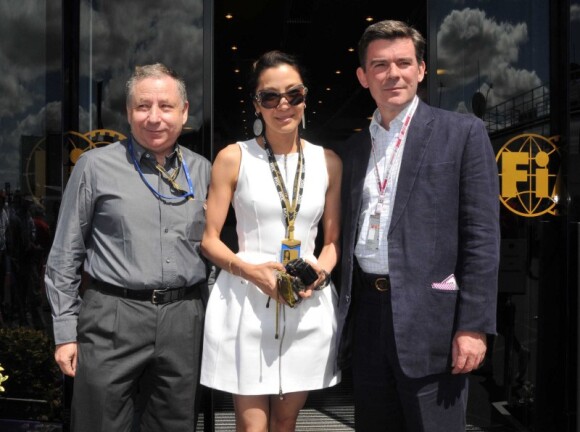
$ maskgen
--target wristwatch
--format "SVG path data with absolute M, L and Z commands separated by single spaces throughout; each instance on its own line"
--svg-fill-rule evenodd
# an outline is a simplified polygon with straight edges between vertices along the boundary
M 316 290 L 321 290 L 329 285 L 331 281 L 331 275 L 326 270 L 322 269 L 321 272 L 323 273 L 324 277 L 324 279 L 313 289 Z

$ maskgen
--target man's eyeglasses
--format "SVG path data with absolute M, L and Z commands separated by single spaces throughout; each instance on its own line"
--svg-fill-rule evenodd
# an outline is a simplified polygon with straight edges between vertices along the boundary
M 270 109 L 278 107 L 281 101 L 282 97 L 284 97 L 290 105 L 295 106 L 305 101 L 305 99 L 308 89 L 304 86 L 300 86 L 283 93 L 279 93 L 274 91 L 258 91 L 254 98 L 264 108 Z

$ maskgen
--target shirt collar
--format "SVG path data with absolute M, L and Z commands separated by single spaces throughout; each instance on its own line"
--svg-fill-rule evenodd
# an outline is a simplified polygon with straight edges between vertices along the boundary
M 149 151 L 137 142 L 133 136 L 131 138 L 133 145 L 133 149 L 136 159 L 137 160 L 142 162 L 145 161 L 149 161 L 153 164 L 157 163 L 154 155 Z M 177 149 L 178 143 L 176 143 L 174 147 L 172 152 L 166 157 L 166 161 L 165 168 L 167 168 L 167 164 L 169 163 L 171 167 L 174 167 L 176 159 Z
M 377 134 L 379 134 L 382 130 L 382 133 L 388 133 L 394 131 L 399 131 L 401 128 L 405 117 L 411 108 L 414 104 L 414 99 L 418 97 L 416 94 L 414 98 L 390 123 L 390 130 L 388 131 L 381 125 L 382 117 L 378 108 L 374 111 L 371 122 L 369 126 L 369 130 L 372 138 L 376 138 Z

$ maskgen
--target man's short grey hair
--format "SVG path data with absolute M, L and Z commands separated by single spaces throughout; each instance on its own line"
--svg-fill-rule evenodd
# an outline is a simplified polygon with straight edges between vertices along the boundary
M 424 59 L 426 41 L 419 31 L 413 27 L 401 21 L 391 20 L 385 20 L 373 24 L 366 28 L 358 44 L 358 53 L 360 65 L 364 71 L 366 67 L 366 60 L 367 50 L 370 43 L 376 40 L 392 40 L 402 38 L 406 38 L 411 39 L 415 48 L 416 58 L 419 65 Z
M 161 63 L 149 64 L 151 65 L 136 66 L 133 73 L 126 84 L 126 104 L 129 108 L 132 99 L 134 87 L 140 81 L 147 78 L 163 78 L 164 76 L 168 76 L 172 78 L 176 81 L 178 91 L 183 104 L 184 106 L 187 101 L 187 92 L 185 83 L 182 77 L 174 71 Z

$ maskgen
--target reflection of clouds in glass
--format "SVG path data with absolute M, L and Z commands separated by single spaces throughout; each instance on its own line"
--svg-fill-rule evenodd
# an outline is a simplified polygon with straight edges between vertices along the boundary
M 186 80 L 191 105 L 189 126 L 198 128 L 202 123 L 201 108 L 202 87 L 203 11 L 201 1 L 181 0 L 162 1 L 156 0 L 125 0 L 121 2 L 98 2 L 83 0 L 81 7 L 81 76 L 89 77 L 95 82 L 102 80 L 106 83 L 104 91 L 103 113 L 109 113 L 110 127 L 126 129 L 124 85 L 132 70 L 132 65 L 151 63 L 160 61 L 177 70 Z M 21 0 L 17 1 L 0 1 L 0 15 L 3 19 L 0 33 L 0 117 L 12 117 L 44 104 L 44 80 L 47 70 L 60 70 L 61 66 L 57 56 L 48 56 L 46 52 L 47 40 L 55 38 L 61 31 L 61 14 L 54 1 Z M 15 44 L 14 35 L 18 35 L 19 41 Z M 51 60 L 55 60 L 55 64 L 46 64 Z M 90 126 L 88 121 L 79 124 Z
M 201 105 L 202 91 L 203 10 L 201 1 L 183 0 L 137 0 L 107 1 L 81 0 L 80 65 L 80 105 L 79 132 L 84 133 L 98 127 L 96 120 L 96 82 L 104 81 L 102 110 L 104 127 L 126 134 L 128 130 L 125 107 L 125 83 L 132 71 L 132 66 L 156 62 L 162 62 L 178 71 L 186 81 L 190 103 L 190 118 L 187 125 L 196 129 L 202 125 Z M 47 92 L 58 98 L 58 90 L 48 91 L 61 70 L 61 57 L 49 51 L 54 44 L 59 47 L 62 31 L 61 2 L 30 0 L 0 1 L 0 14 L 2 21 L 0 29 L 0 120 L 4 128 L 0 134 L 0 151 L 4 156 L 0 169 L 0 182 L 9 181 L 16 185 L 19 178 L 19 155 L 22 136 L 45 136 L 48 131 L 60 131 L 60 104 L 47 102 Z M 60 48 L 55 48 L 55 52 L 60 53 Z
M 516 69 L 506 64 L 505 65 L 497 64 L 498 69 L 488 74 L 489 79 L 493 84 L 493 88 L 489 95 L 488 106 L 493 106 L 517 95 L 535 88 L 541 85 L 541 81 L 534 72 L 521 69 Z
M 43 79 L 47 68 L 55 70 L 61 67 L 58 61 L 53 64 L 47 64 L 46 45 L 50 35 L 58 34 L 60 27 L 60 15 L 58 2 L 51 1 L 45 2 L 40 2 L 36 0 L 22 0 L 18 1 L 0 1 L 0 14 L 2 21 L 0 28 L 0 95 L 0 117 L 9 117 L 16 116 L 32 106 L 41 96 L 33 86 L 38 80 Z
M 487 17 L 483 10 L 466 8 L 460 11 L 454 9 L 443 21 L 437 35 L 439 67 L 445 70 L 448 78 L 445 82 L 446 87 L 462 86 L 468 83 L 478 80 L 478 75 L 493 84 L 493 89 L 489 94 L 490 99 L 487 105 L 493 105 L 522 92 L 529 90 L 540 85 L 541 81 L 535 72 L 522 69 L 515 69 L 514 64 L 518 61 L 519 47 L 528 40 L 527 24 L 523 23 L 515 25 L 503 22 L 498 24 L 494 19 Z
M 570 18 L 571 22 L 580 22 L 580 4 L 572 4 L 570 7 Z
M 106 83 L 103 100 L 103 117 L 109 123 L 106 127 L 126 128 L 125 101 L 125 83 L 132 71 L 132 66 L 160 62 L 176 70 L 186 81 L 192 119 L 187 124 L 198 129 L 202 122 L 201 110 L 203 46 L 203 10 L 201 1 L 181 0 L 173 0 L 169 3 L 157 0 L 126 0 L 122 2 L 104 2 L 98 10 L 91 10 L 91 4 L 86 0 L 83 4 L 81 22 L 92 24 L 92 34 L 83 31 L 81 62 L 86 64 L 81 74 L 91 76 L 94 82 L 101 80 Z M 140 17 L 135 19 L 127 19 L 127 17 Z M 89 62 L 93 67 L 89 71 Z
M 49 104 L 41 109 L 39 113 L 26 116 L 22 121 L 18 122 L 17 126 L 11 130 L 5 130 L 0 136 L 0 150 L 4 155 L 8 155 L 0 166 L 0 177 L 3 186 L 5 181 L 10 182 L 14 188 L 23 186 L 19 184 L 20 178 L 20 166 L 21 145 L 22 137 L 28 136 L 37 137 L 40 139 L 46 135 L 46 131 L 58 132 L 60 129 L 61 108 L 60 103 L 55 102 Z
M 43 139 L 50 133 L 54 133 L 59 134 L 61 130 L 61 118 L 62 108 L 60 102 L 52 102 L 41 108 L 38 113 L 28 115 L 23 119 L 17 123 L 16 127 L 10 130 L 3 131 L 0 135 L 0 153 L 6 156 L 0 165 L 0 179 L 2 188 L 5 181 L 9 182 L 15 187 L 23 187 L 19 184 L 20 180 L 21 160 L 21 148 L 23 137 L 38 137 L 39 140 Z M 81 109 L 79 113 L 79 124 L 88 124 L 88 113 Z M 29 155 L 22 155 L 26 157 Z
M 61 126 L 61 102 L 52 102 L 43 107 L 38 114 L 31 114 L 18 123 L 17 130 L 19 134 L 24 135 L 43 136 L 47 133 L 53 132 L 56 133 L 60 132 Z
M 0 93 L 2 96 L 0 99 L 0 117 L 10 117 L 14 116 L 30 107 L 32 105 L 34 97 L 30 90 L 25 87 L 24 84 L 18 75 L 10 72 L 8 67 L 0 66 Z M 7 62 L 3 60 L 0 60 L 0 64 L 6 64 Z M 1 50 L 0 51 L 0 57 L 2 57 Z

